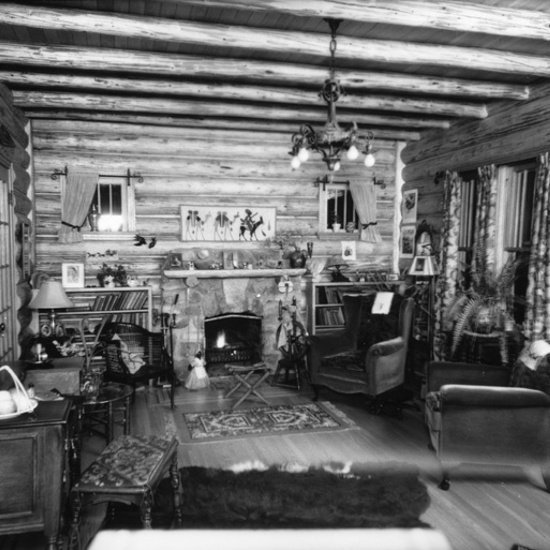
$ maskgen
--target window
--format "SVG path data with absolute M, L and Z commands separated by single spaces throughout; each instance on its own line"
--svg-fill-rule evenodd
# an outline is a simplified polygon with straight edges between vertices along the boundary
M 358 230 L 359 224 L 358 218 L 348 182 L 334 182 L 332 183 L 324 183 L 320 191 L 320 231 L 323 232 L 333 231 L 333 224 L 340 224 L 338 227 L 342 229 L 353 230 Z
M 122 176 L 118 177 L 114 176 L 100 176 L 98 180 L 98 185 L 92 201 L 92 207 L 95 206 L 100 215 L 98 222 L 98 232 L 102 233 L 123 232 L 135 232 L 135 212 L 134 208 L 135 200 L 133 181 L 132 177 Z
M 497 175 L 498 181 L 496 215 L 496 248 L 495 267 L 498 272 L 509 259 L 521 259 L 529 256 L 532 230 L 536 168 L 535 160 L 511 165 L 499 166 Z M 471 264 L 474 240 L 475 215 L 477 204 L 478 182 L 476 173 L 463 173 L 461 187 L 461 203 L 459 235 L 459 264 L 465 267 Z M 527 267 L 521 266 L 518 270 L 514 286 L 514 294 L 518 297 L 525 297 L 527 288 Z M 516 322 L 522 323 L 524 315 L 524 307 L 519 299 L 514 305 Z M 462 272 L 463 281 L 467 284 L 466 271 Z

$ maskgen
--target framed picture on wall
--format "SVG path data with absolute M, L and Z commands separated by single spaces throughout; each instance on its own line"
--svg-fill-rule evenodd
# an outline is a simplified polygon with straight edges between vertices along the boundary
M 276 207 L 228 206 L 180 205 L 181 225 L 181 241 L 220 241 L 227 242 L 250 241 L 262 241 L 275 237 Z
M 405 225 L 401 227 L 400 244 L 400 256 L 403 258 L 413 258 L 414 254 L 415 247 L 416 225 Z
M 402 207 L 402 224 L 412 224 L 416 223 L 417 219 L 417 212 L 418 192 L 415 188 L 414 190 L 405 191 L 403 194 Z
M 62 263 L 62 283 L 63 287 L 68 288 L 83 288 L 85 285 L 85 267 L 84 263 Z

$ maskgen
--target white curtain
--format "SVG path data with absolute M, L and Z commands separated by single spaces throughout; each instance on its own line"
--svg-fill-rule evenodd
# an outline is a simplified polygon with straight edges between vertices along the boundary
M 360 229 L 360 240 L 368 242 L 380 242 L 381 238 L 378 230 L 376 226 L 377 222 L 376 215 L 376 194 L 373 182 L 367 181 L 360 182 L 356 181 L 350 181 L 350 190 L 359 219 L 361 225 Z
M 81 228 L 85 223 L 98 182 L 99 173 L 88 170 L 69 168 L 68 173 L 64 178 L 62 182 L 62 206 L 61 225 L 58 234 L 59 241 L 64 243 L 77 242 L 82 241 Z

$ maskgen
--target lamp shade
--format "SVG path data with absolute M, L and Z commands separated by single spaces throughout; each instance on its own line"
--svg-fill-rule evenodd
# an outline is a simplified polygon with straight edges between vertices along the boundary
M 57 281 L 48 280 L 43 282 L 36 296 L 31 301 L 28 308 L 35 309 L 58 309 L 75 307 L 74 305 L 67 295 L 61 283 Z
M 438 269 L 433 256 L 420 255 L 422 256 L 415 256 L 409 270 L 409 275 L 430 277 L 438 274 Z

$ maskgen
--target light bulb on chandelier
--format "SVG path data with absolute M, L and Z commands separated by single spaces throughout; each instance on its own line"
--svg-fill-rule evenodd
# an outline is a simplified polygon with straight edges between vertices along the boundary
M 336 120 L 336 103 L 340 96 L 344 93 L 335 74 L 336 33 L 341 20 L 331 19 L 325 19 L 329 24 L 331 31 L 330 53 L 331 57 L 329 77 L 325 82 L 320 94 L 328 106 L 328 116 L 324 128 L 316 132 L 311 125 L 306 123 L 301 126 L 298 132 L 292 135 L 291 167 L 294 171 L 309 159 L 309 151 L 320 153 L 330 172 L 339 171 L 341 164 L 341 156 L 345 151 L 348 160 L 356 160 L 360 154 L 358 146 L 363 147 L 365 156 L 364 163 L 366 167 L 372 167 L 375 163 L 375 158 L 372 152 L 373 133 L 369 131 L 360 133 L 356 123 L 346 130 L 342 129 Z

